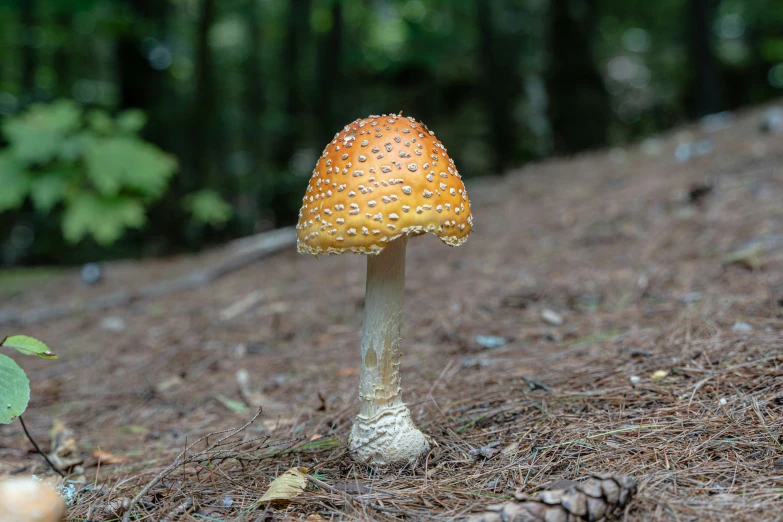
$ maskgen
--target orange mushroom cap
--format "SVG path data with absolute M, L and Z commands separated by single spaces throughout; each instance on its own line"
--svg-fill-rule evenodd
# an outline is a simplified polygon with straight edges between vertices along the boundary
M 347 252 L 377 254 L 391 241 L 403 235 L 413 236 L 431 232 L 449 246 L 458 246 L 467 240 L 473 225 L 469 199 L 459 172 L 442 144 L 426 126 L 412 118 L 399 115 L 382 115 L 359 119 L 344 127 L 325 148 L 314 169 L 300 210 L 297 228 L 297 245 L 299 253 L 320 254 L 338 254 Z

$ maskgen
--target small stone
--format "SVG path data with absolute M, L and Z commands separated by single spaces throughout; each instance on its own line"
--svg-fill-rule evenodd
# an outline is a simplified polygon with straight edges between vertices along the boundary
M 764 119 L 761 128 L 764 133 L 777 133 L 783 131 L 783 108 L 778 107 L 774 107 L 767 110 L 764 115 Z
M 96 263 L 86 263 L 82 268 L 80 274 L 83 281 L 88 284 L 94 284 L 100 281 L 102 275 L 102 271 L 100 265 Z
M 557 326 L 562 325 L 564 321 L 563 317 L 559 314 L 549 309 L 544 309 L 541 313 L 542 319 L 548 323 Z
M 640 377 L 636 375 L 633 375 L 629 378 L 632 384 L 638 384 L 640 381 L 641 383 L 641 377 Z
M 503 337 L 487 335 L 476 335 L 476 342 L 481 346 L 488 349 L 498 348 L 504 346 L 508 341 Z
M 101 319 L 100 325 L 102 329 L 117 332 L 125 330 L 125 324 L 124 320 L 120 317 L 113 316 L 109 316 Z
M 681 296 L 679 299 L 680 302 L 686 304 L 697 302 L 703 299 L 703 295 L 701 292 L 690 292 Z
M 460 362 L 460 366 L 463 368 L 484 367 L 489 366 L 490 360 L 486 358 L 475 358 L 463 357 Z
M 652 137 L 644 140 L 641 144 L 640 148 L 642 153 L 647 156 L 658 156 L 663 152 L 664 148 L 663 140 L 658 137 Z
M 704 132 L 711 133 L 732 127 L 733 121 L 733 116 L 731 112 L 727 111 L 706 115 L 700 121 L 700 126 Z
M 675 151 L 675 158 L 678 163 L 684 163 L 690 160 L 694 156 L 693 145 L 690 143 L 679 143 Z
M 722 397 L 719 401 L 720 405 L 724 406 L 727 405 L 727 399 L 723 398 Z
M 695 156 L 701 156 L 709 154 L 714 151 L 714 147 L 711 141 L 707 139 L 698 141 L 694 146 L 693 151 Z
M 732 328 L 732 331 L 739 332 L 750 332 L 754 330 L 753 326 L 747 323 L 743 322 L 735 322 Z

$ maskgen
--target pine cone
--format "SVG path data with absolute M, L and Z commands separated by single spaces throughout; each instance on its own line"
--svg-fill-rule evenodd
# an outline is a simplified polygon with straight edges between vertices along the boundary
M 530 497 L 519 493 L 515 493 L 516 501 L 488 507 L 488 512 L 469 518 L 471 522 L 607 522 L 615 518 L 636 492 L 637 482 L 633 477 L 606 473 L 593 473 L 587 481 L 570 485 L 571 481 L 560 489 L 551 489 L 540 492 L 537 497 Z

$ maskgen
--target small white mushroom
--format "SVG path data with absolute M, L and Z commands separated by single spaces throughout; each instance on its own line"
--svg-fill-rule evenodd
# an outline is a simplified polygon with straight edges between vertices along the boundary
M 63 497 L 51 487 L 39 480 L 28 478 L 15 477 L 3 479 L 0 483 L 0 521 L 7 522 L 62 522 L 65 517 L 66 505 Z

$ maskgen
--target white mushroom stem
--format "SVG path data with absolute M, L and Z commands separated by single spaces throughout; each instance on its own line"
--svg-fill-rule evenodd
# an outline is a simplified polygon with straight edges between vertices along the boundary
M 350 439 L 351 451 L 359 461 L 374 465 L 385 465 L 412 462 L 428 451 L 429 445 L 422 433 L 414 426 L 408 409 L 401 397 L 399 365 L 400 353 L 399 349 L 404 295 L 405 259 L 407 237 L 403 236 L 389 243 L 380 254 L 368 256 L 364 323 L 361 347 L 362 360 L 359 392 L 360 410 L 353 427 Z

